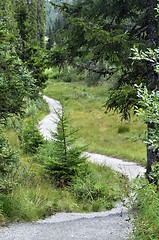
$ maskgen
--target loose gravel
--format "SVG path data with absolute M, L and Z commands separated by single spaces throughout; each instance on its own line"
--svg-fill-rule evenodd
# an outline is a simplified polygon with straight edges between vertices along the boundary
M 0 228 L 0 240 L 73 240 L 81 240 L 85 239 L 90 240 L 126 240 L 132 232 L 132 224 L 130 218 L 131 215 L 126 207 L 121 203 L 117 203 L 115 208 L 105 212 L 83 213 L 58 213 L 44 220 L 40 220 L 36 222 L 28 223 L 17 223 L 11 224 L 7 227 Z M 136 176 L 144 173 L 145 169 L 137 164 L 130 162 L 125 162 L 119 159 L 113 158 L 98 154 L 90 153 L 83 153 L 88 156 L 88 160 L 95 163 L 109 166 L 114 170 L 119 172 L 131 179 L 135 178 Z M 43 97 L 48 104 L 50 109 L 50 113 L 39 123 L 41 132 L 47 140 L 51 139 L 50 131 L 57 131 L 57 126 L 58 119 L 56 113 L 61 111 L 61 104 L 57 101 L 46 96 Z

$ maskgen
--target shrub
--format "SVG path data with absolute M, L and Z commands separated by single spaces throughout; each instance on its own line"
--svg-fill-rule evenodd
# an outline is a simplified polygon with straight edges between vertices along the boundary
M 96 73 L 91 73 L 86 71 L 86 74 L 85 81 L 88 86 L 97 86 L 99 83 L 101 79 L 101 78 L 100 74 Z
M 32 119 L 28 119 L 25 123 L 23 127 L 22 134 L 22 145 L 21 143 L 22 148 L 25 153 L 35 153 L 37 152 L 39 147 L 44 143 L 44 139 L 39 130 L 34 120 Z
M 159 189 L 159 162 L 153 162 L 151 166 L 151 171 L 149 175 L 151 179 L 151 182 L 155 184 L 156 184 L 156 185 Z
M 15 179 L 14 177 L 16 172 L 19 165 L 19 161 L 18 156 L 12 149 L 9 144 L 8 140 L 6 138 L 3 133 L 2 128 L 0 130 L 0 192 L 4 192 L 6 193 L 12 190 L 12 188 L 15 183 Z
M 75 80 L 76 78 L 77 72 L 75 68 L 68 66 L 63 67 L 65 68 L 59 69 L 61 68 L 56 68 L 56 67 L 45 70 L 45 75 L 50 79 L 67 82 L 71 82 Z
M 121 125 L 119 126 L 118 127 L 118 133 L 125 133 L 130 131 L 130 127 L 127 125 Z

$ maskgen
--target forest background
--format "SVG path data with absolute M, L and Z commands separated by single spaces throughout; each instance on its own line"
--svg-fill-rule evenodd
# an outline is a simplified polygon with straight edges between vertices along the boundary
M 0 115 L 2 132 L 0 138 L 1 144 L 0 148 L 1 160 L 0 164 L 1 214 L 1 223 L 8 219 L 17 220 L 28 220 L 45 216 L 55 211 L 66 209 L 70 211 L 97 210 L 106 209 L 112 207 L 115 200 L 120 198 L 119 189 L 124 185 L 124 179 L 117 185 L 119 176 L 113 173 L 107 173 L 108 169 L 104 169 L 89 165 L 87 174 L 90 191 L 90 196 L 88 192 L 88 187 L 82 182 L 83 170 L 78 168 L 81 160 L 77 163 L 77 174 L 71 179 L 67 179 L 71 165 L 72 158 L 69 158 L 67 169 L 61 168 L 62 178 L 57 177 L 55 167 L 59 154 L 63 154 L 62 148 L 46 143 L 40 134 L 37 127 L 38 120 L 44 116 L 46 107 L 42 100 L 40 92 L 45 88 L 45 93 L 62 101 L 67 102 L 66 111 L 70 112 L 69 116 L 61 120 L 68 131 L 68 142 L 72 144 L 69 122 L 74 126 L 79 128 L 79 136 L 73 143 L 77 143 L 79 147 L 78 152 L 78 158 L 81 152 L 81 142 L 88 144 L 88 150 L 136 161 L 143 164 L 146 157 L 144 146 L 134 142 L 144 131 L 145 127 L 138 122 L 136 116 L 129 119 L 138 107 L 138 114 L 144 116 L 143 120 L 148 128 L 148 136 L 145 140 L 147 149 L 147 176 L 148 182 L 143 183 L 147 192 L 147 199 L 140 193 L 138 202 L 143 203 L 141 212 L 143 221 L 137 220 L 140 224 L 136 224 L 136 235 L 140 240 L 143 235 L 155 238 L 158 233 L 157 215 L 156 210 L 159 203 L 157 187 L 158 187 L 158 171 L 152 168 L 152 163 L 158 161 L 158 122 L 155 114 L 152 110 L 158 100 L 157 92 L 159 85 L 157 66 L 158 52 L 158 25 L 157 0 L 145 1 L 107 1 L 97 0 L 75 1 L 64 3 L 57 1 L 51 4 L 50 1 L 38 0 L 21 0 L 13 1 L 7 0 L 0 3 L 0 46 L 1 50 L 0 65 Z M 86 132 L 82 131 L 88 118 L 91 114 L 92 125 L 95 121 L 95 127 Z M 152 203 L 150 209 L 145 208 L 143 199 Z M 93 145 L 90 140 L 96 136 L 100 144 Z M 102 182 L 101 172 L 107 175 L 107 183 Z M 114 114 L 110 111 L 115 111 L 121 115 L 123 122 Z M 64 140 L 59 127 L 58 136 L 61 142 Z M 93 188 L 97 178 L 101 179 L 97 187 Z M 81 191 L 85 193 L 81 200 L 77 194 Z M 120 144 L 113 145 L 115 135 Z M 62 199 L 67 197 L 68 201 L 64 207 Z M 53 159 L 50 163 L 48 154 L 49 151 Z M 46 182 L 41 181 L 44 175 L 47 180 Z M 58 149 L 52 152 L 44 149 Z M 97 134 L 99 123 L 102 127 Z M 149 115 L 145 112 L 149 106 Z M 108 121 L 111 126 L 104 126 Z M 106 195 L 106 199 L 101 201 L 101 198 Z M 104 115 L 104 110 L 110 113 Z M 148 106 L 142 104 L 147 101 Z M 139 87 L 141 83 L 145 88 Z M 118 130 L 113 133 L 113 128 Z M 94 180 L 92 175 L 97 175 Z M 65 176 L 68 181 L 63 181 Z M 108 175 L 112 177 L 110 182 Z M 106 128 L 110 129 L 105 133 Z M 86 164 L 83 159 L 82 164 Z M 91 173 L 96 170 L 96 174 Z M 107 185 L 107 189 L 102 188 Z M 68 117 L 69 121 L 65 121 Z

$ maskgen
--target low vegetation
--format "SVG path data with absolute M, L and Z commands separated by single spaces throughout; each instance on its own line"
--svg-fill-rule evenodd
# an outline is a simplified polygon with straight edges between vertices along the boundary
M 87 150 L 89 151 L 103 153 L 108 155 L 115 156 L 135 161 L 145 166 L 146 164 L 145 147 L 142 141 L 146 141 L 144 133 L 146 129 L 144 124 L 139 122 L 139 119 L 132 115 L 131 121 L 123 122 L 120 120 L 120 116 L 110 112 L 105 114 L 104 111 L 103 105 L 107 97 L 107 86 L 106 84 L 93 87 L 89 87 L 85 84 L 73 82 L 62 83 L 53 81 L 49 83 L 49 87 L 45 89 L 46 94 L 59 100 L 65 104 L 67 110 L 70 114 L 69 119 L 70 117 L 72 125 L 79 128 L 80 142 L 88 143 Z M 158 184 L 159 178 L 158 169 L 155 164 L 152 168 L 151 176 L 152 182 L 151 184 L 145 179 L 140 178 L 136 180 L 134 192 L 136 192 L 136 197 L 133 206 L 136 213 L 134 220 L 134 234 L 133 239 L 139 240 L 140 239 L 150 239 L 157 240 L 159 235 L 158 209 L 159 205 Z M 76 197 L 82 196 L 84 200 L 86 196 L 82 193 L 87 184 L 82 182 L 79 179 L 77 188 L 75 184 L 75 189 L 77 189 Z M 151 114 L 148 108 L 149 117 L 156 116 L 157 112 Z M 150 103 L 150 100 L 146 101 L 143 96 L 143 104 Z M 141 115 L 140 113 L 143 109 L 138 109 L 138 115 Z M 151 112 L 158 108 L 151 107 Z M 142 116 L 148 117 L 143 111 Z M 146 99 L 149 97 L 146 91 Z M 142 142 L 138 142 L 140 138 Z M 155 100 L 154 104 L 158 102 Z M 140 89 L 140 95 L 142 90 Z M 89 193 L 88 189 L 86 193 Z M 88 179 L 87 183 L 89 183 Z M 96 188 L 95 183 L 94 186 Z M 156 137 L 155 142 L 156 144 Z
M 57 79 L 48 83 L 48 87 L 45 90 L 45 94 L 62 102 L 67 116 L 63 115 L 59 115 L 60 121 L 58 125 L 58 132 L 52 135 L 52 142 L 45 141 L 38 131 L 38 124 L 37 119 L 40 120 L 48 111 L 45 104 L 39 103 L 29 103 L 24 120 L 19 117 L 8 118 L 6 126 L 4 128 L 4 134 L 1 138 L 10 139 L 3 141 L 7 150 L 8 156 L 12 164 L 8 167 L 8 165 L 1 184 L 0 203 L 0 223 L 3 224 L 9 221 L 31 221 L 48 216 L 56 212 L 64 211 L 69 212 L 79 212 L 102 211 L 112 208 L 117 201 L 127 194 L 128 188 L 126 179 L 121 175 L 104 166 L 99 166 L 87 162 L 85 157 L 80 156 L 82 151 L 86 150 L 127 159 L 128 160 L 135 161 L 145 165 L 145 148 L 143 143 L 138 140 L 145 130 L 145 126 L 138 121 L 137 117 L 132 115 L 131 121 L 121 121 L 120 116 L 111 112 L 105 114 L 104 104 L 107 97 L 107 84 L 103 83 L 93 87 L 88 87 L 86 83 L 72 82 L 59 82 L 60 74 Z M 136 198 L 133 207 L 139 213 L 135 215 L 134 226 L 134 235 L 136 240 L 141 239 L 152 239 L 157 240 L 158 232 L 158 212 L 155 211 L 159 206 L 158 185 L 150 184 L 144 179 L 137 179 L 135 183 Z M 158 183 L 158 170 L 154 170 L 152 177 Z M 4 178 L 11 166 L 13 172 L 10 177 Z M 20 160 L 14 162 L 15 157 Z M 1 151 L 3 157 L 5 152 Z M 74 129 L 78 129 L 77 133 Z
M 149 184 L 148 180 L 144 178 L 139 178 L 141 179 L 136 179 L 135 185 L 135 189 L 134 190 L 136 193 L 135 201 L 133 207 L 136 213 L 134 216 L 134 235 L 136 240 L 141 240 L 139 239 L 148 240 L 158 240 L 159 234 L 159 210 L 158 212 L 159 206 L 159 193 L 158 188 L 157 186 L 153 184 Z
M 145 146 L 139 139 L 147 128 L 143 125 L 145 124 L 140 123 L 136 116 L 132 116 L 131 121 L 121 121 L 121 116 L 110 112 L 105 113 L 104 105 L 106 101 L 107 97 L 107 92 L 108 86 L 106 83 L 96 86 L 89 87 L 84 83 L 74 82 L 68 83 L 64 82 L 60 82 L 60 73 L 56 81 L 50 81 L 50 82 L 45 90 L 45 94 L 56 99 L 61 101 L 65 107 L 66 110 L 69 114 L 69 120 L 71 123 L 71 127 L 77 128 L 79 137 L 78 139 L 78 143 L 81 142 L 87 145 L 87 150 L 91 152 L 99 153 L 123 159 L 137 162 L 145 166 L 146 152 Z
M 19 117 L 8 118 L 7 123 L 3 128 L 6 137 L 9 141 L 7 146 L 15 149 L 14 151 L 20 164 L 13 166 L 13 174 L 10 182 L 3 182 L 3 190 L 0 194 L 0 223 L 3 224 L 9 221 L 30 221 L 45 217 L 56 212 L 64 211 L 69 212 L 74 211 L 78 212 L 93 211 L 99 211 L 112 208 L 117 200 L 121 199 L 121 189 L 125 188 L 126 181 L 125 178 L 106 167 L 102 167 L 86 162 L 85 157 L 79 157 L 84 148 L 76 144 L 78 141 L 74 137 L 77 133 L 73 129 L 69 122 L 64 118 L 64 124 L 65 138 L 68 134 L 67 144 L 69 145 L 67 156 L 68 161 L 59 163 L 63 157 L 63 135 L 59 124 L 56 137 L 58 141 L 53 141 L 49 142 L 45 141 L 39 133 L 37 127 L 37 119 L 39 119 L 39 111 L 41 117 L 42 108 L 45 111 L 46 106 L 38 103 L 36 108 L 33 103 L 29 103 L 24 120 Z M 77 164 L 73 164 L 74 160 Z M 9 159 L 12 157 L 9 154 Z M 87 181 L 82 180 L 87 178 Z
M 135 217 L 134 226 L 134 231 L 135 239 L 158 240 L 159 238 L 159 211 L 158 213 L 159 205 L 159 162 L 158 158 L 159 134 L 159 121 L 158 117 L 159 109 L 159 91 L 153 91 L 149 92 L 146 86 L 139 85 L 138 88 L 138 92 L 139 102 L 141 107 L 137 109 L 137 114 L 142 122 L 151 124 L 151 128 L 148 130 L 148 134 L 145 137 L 143 141 L 147 144 L 149 152 L 151 150 L 153 154 L 156 153 L 157 159 L 154 156 L 152 159 L 148 159 L 147 164 L 146 179 L 142 178 L 136 179 L 136 184 L 134 190 L 136 194 L 135 202 L 134 206 L 138 213 Z

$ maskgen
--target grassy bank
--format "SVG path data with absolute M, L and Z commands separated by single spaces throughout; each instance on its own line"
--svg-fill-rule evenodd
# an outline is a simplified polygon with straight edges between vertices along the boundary
M 73 187 L 69 187 L 61 189 L 54 186 L 49 181 L 40 179 L 34 171 L 29 170 L 29 174 L 25 174 L 25 181 L 21 182 L 18 186 L 13 189 L 12 193 L 7 194 L 0 194 L 0 200 L 2 204 L 1 209 L 1 215 L 0 220 L 1 224 L 7 221 L 34 221 L 40 218 L 44 218 L 48 216 L 57 212 L 82 212 L 103 211 L 112 208 L 117 200 L 118 200 L 122 197 L 121 192 L 121 188 L 125 189 L 124 188 L 124 180 L 118 175 L 107 168 L 103 168 L 93 167 L 97 182 L 94 186 L 94 180 L 88 177 L 86 182 L 80 182 Z M 104 196 L 95 196 L 97 193 L 96 187 L 99 191 L 103 192 Z M 80 196 L 80 192 L 82 193 Z
M 62 102 L 66 109 L 69 114 L 69 119 L 71 123 L 71 127 L 78 129 L 79 133 L 79 137 L 78 141 L 83 143 L 87 145 L 87 150 L 91 152 L 103 154 L 123 159 L 137 162 L 145 166 L 146 158 L 146 150 L 144 144 L 139 141 L 139 136 L 143 134 L 145 130 L 145 126 L 138 121 L 137 117 L 133 116 L 130 121 L 125 122 L 121 121 L 121 117 L 119 115 L 112 112 L 105 113 L 105 109 L 103 106 L 105 103 L 107 96 L 107 86 L 105 85 L 98 86 L 92 87 L 87 87 L 86 84 L 78 83 L 50 82 L 44 92 L 45 94 L 58 100 Z
M 117 200 L 120 200 L 123 194 L 122 192 L 126 185 L 125 179 L 119 174 L 118 174 L 107 167 L 102 167 L 91 164 L 89 166 L 92 173 L 87 176 L 87 180 L 78 178 L 73 184 L 64 188 L 56 188 L 52 180 L 51 182 L 44 173 L 43 170 L 42 162 L 38 162 L 36 155 L 38 152 L 33 154 L 31 150 L 26 152 L 24 152 L 17 134 L 25 124 L 13 126 L 9 120 L 9 124 L 5 126 L 4 131 L 6 137 L 8 138 L 10 146 L 18 153 L 20 161 L 20 167 L 14 169 L 13 175 L 7 181 L 8 186 L 5 191 L 1 191 L 0 196 L 0 224 L 12 221 L 31 221 L 39 219 L 61 211 L 72 212 L 79 212 L 102 211 L 112 208 Z M 37 113 L 36 117 L 39 121 L 48 111 L 45 104 L 43 106 L 44 110 L 40 109 Z M 34 114 L 35 106 L 30 105 L 30 107 L 24 123 L 27 123 L 28 119 L 32 119 L 31 115 Z M 73 124 L 69 124 L 71 129 Z
M 136 179 L 135 185 L 135 189 L 136 195 L 135 194 L 136 199 L 133 206 L 135 211 L 137 214 L 134 215 L 134 238 L 137 240 L 158 240 L 159 238 L 159 210 L 158 212 L 159 206 L 159 194 L 158 187 L 153 184 L 149 184 L 147 180 L 142 178 L 140 179 Z

